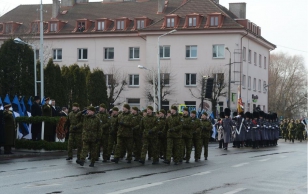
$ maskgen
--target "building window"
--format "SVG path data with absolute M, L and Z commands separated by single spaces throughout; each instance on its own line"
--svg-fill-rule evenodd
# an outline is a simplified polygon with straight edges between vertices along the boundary
M 254 52 L 254 65 L 257 65 L 257 54 L 258 53 Z
M 197 74 L 185 74 L 186 76 L 186 80 L 185 85 L 188 86 L 196 86 L 196 80 Z
M 196 27 L 197 19 L 196 17 L 190 17 L 189 20 L 188 26 L 191 27 Z
M 267 85 L 266 87 L 266 81 L 263 81 L 263 92 L 266 93 L 267 89 L 266 90 Z
M 53 59 L 54 61 L 58 61 L 62 60 L 62 49 L 53 49 Z
M 262 57 L 260 53 L 259 56 L 259 67 L 262 67 Z
M 189 111 L 190 112 L 194 110 L 196 110 L 196 101 L 184 101 L 185 104 Z
M 4 28 L 4 25 L 2 24 L 0 24 L 0 33 L 2 33 Z
M 186 46 L 186 58 L 197 58 L 197 46 Z
M 250 91 L 251 88 L 251 76 L 248 76 L 248 86 L 247 86 Z
M 163 109 L 166 111 L 168 111 L 170 109 L 169 106 L 169 101 L 163 101 L 161 102 L 162 108 Z
M 249 50 L 248 55 L 248 62 L 251 63 L 251 50 Z
M 167 18 L 167 27 L 170 28 L 174 27 L 175 19 L 176 18 Z
M 85 29 L 85 22 L 78 22 L 77 32 L 78 31 L 79 32 L 83 32 Z
M 104 59 L 107 60 L 113 60 L 114 58 L 114 48 L 112 47 L 108 48 L 104 48 Z
M 253 83 L 253 90 L 256 91 L 256 78 L 254 78 Z
M 243 54 L 242 52 L 243 56 L 243 61 L 246 61 L 246 47 L 243 47 Z
M 121 21 L 117 21 L 117 30 L 124 30 L 124 20 L 119 20 Z
M 105 29 L 105 21 L 98 21 L 97 24 L 98 25 L 97 28 L 98 31 L 104 31 Z
M 261 79 L 259 79 L 258 84 L 258 91 L 261 92 Z
M 130 47 L 129 50 L 129 59 L 139 59 L 140 58 L 139 54 L 140 50 L 139 47 Z
M 170 58 L 170 46 L 160 46 L 160 58 Z
M 242 87 L 245 88 L 246 86 L 246 75 L 243 75 L 242 82 Z
M 224 58 L 225 46 L 223 45 L 213 45 L 213 58 Z
M 58 24 L 56 23 L 51 23 L 50 26 L 50 32 L 56 32 L 58 29 Z
M 214 81 L 214 85 L 215 83 L 218 87 L 219 85 L 224 83 L 224 73 L 215 73 L 214 75 L 213 73 Z
M 218 16 L 211 16 L 210 19 L 211 19 L 210 24 L 210 26 L 218 26 Z
M 139 86 L 139 75 L 137 74 L 135 75 L 129 75 L 129 86 Z
M 106 85 L 109 86 L 111 86 L 113 83 L 113 74 L 105 74 L 106 81 Z
M 38 27 L 38 23 L 36 22 L 34 23 L 32 23 L 32 30 L 31 28 L 32 31 L 30 32 L 34 33 L 38 33 L 39 29 Z
M 138 107 L 136 108 L 140 109 L 140 99 L 138 98 L 133 98 L 131 99 L 127 99 L 127 103 L 132 107 Z
M 88 49 L 78 49 L 78 60 L 87 60 L 88 58 Z
M 268 58 L 264 57 L 264 69 L 268 68 L 267 67 L 267 59 Z
M 247 103 L 247 111 L 250 112 L 250 103 Z
M 36 60 L 39 60 L 39 49 L 36 49 Z
M 161 76 L 160 77 L 162 81 L 162 85 L 165 86 L 169 86 L 170 82 L 170 74 L 168 73 L 161 73 Z
M 145 25 L 144 26 L 145 21 L 143 20 L 137 20 L 137 29 L 143 29 Z

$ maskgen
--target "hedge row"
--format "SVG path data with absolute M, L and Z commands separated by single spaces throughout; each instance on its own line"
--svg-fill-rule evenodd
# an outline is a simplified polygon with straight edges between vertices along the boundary
M 59 122 L 60 118 L 61 117 L 48 117 L 43 116 L 39 117 L 16 117 L 16 122 L 33 123 L 37 123 L 44 122 L 53 124 L 57 124 Z
M 42 149 L 50 151 L 53 150 L 67 150 L 67 142 L 48 142 L 43 140 L 37 141 L 28 140 L 22 139 L 17 139 L 15 142 L 15 149 L 23 149 L 36 150 L 40 150 Z

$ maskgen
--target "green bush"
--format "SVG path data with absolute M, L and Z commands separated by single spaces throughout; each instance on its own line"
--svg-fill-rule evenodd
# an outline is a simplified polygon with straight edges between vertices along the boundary
M 59 122 L 60 118 L 61 117 L 48 117 L 43 116 L 39 117 L 17 117 L 15 118 L 16 122 L 32 123 L 36 123 L 43 122 L 43 121 L 47 123 L 56 124 Z
M 40 150 L 42 149 L 50 151 L 53 150 L 67 150 L 67 142 L 48 142 L 43 140 L 37 141 L 28 140 L 22 139 L 17 139 L 15 142 L 15 149 L 23 149 L 36 150 Z

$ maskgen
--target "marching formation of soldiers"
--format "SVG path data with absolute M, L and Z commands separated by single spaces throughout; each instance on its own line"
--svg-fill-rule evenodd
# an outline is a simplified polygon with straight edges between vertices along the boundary
M 307 133 L 305 129 L 305 124 L 303 123 L 298 119 L 297 120 L 291 119 L 283 119 L 280 126 L 283 138 L 284 140 L 285 138 L 285 142 L 288 140 L 293 143 L 294 143 L 294 139 L 298 139 L 301 143 L 302 141 L 307 139 Z
M 189 164 L 193 145 L 195 149 L 194 159 L 197 163 L 201 158 L 202 149 L 204 146 L 204 159 L 207 160 L 208 156 L 208 144 L 213 125 L 207 117 L 207 113 L 202 114 L 201 119 L 197 119 L 195 111 L 191 111 L 189 116 L 188 108 L 184 108 L 183 112 L 183 116 L 179 116 L 177 107 L 172 106 L 170 111 L 161 110 L 155 115 L 154 115 L 152 106 L 148 106 L 146 110 L 139 114 L 137 107 L 131 107 L 126 103 L 120 113 L 118 108 L 114 107 L 110 115 L 107 112 L 105 104 L 101 104 L 97 113 L 94 107 L 90 106 L 85 111 L 80 111 L 78 103 L 74 103 L 72 110 L 69 114 L 65 126 L 69 128 L 68 153 L 68 158 L 65 160 L 73 160 L 73 148 L 77 147 L 77 163 L 83 166 L 88 153 L 90 153 L 89 157 L 91 161 L 90 167 L 93 167 L 95 162 L 100 157 L 101 147 L 103 162 L 109 161 L 116 163 L 126 155 L 127 164 L 133 160 L 144 164 L 148 154 L 148 159 L 153 159 L 152 165 L 158 164 L 160 159 L 164 159 L 163 163 L 170 164 L 172 157 L 176 166 L 184 161 Z M 113 153 L 113 159 L 110 158 Z

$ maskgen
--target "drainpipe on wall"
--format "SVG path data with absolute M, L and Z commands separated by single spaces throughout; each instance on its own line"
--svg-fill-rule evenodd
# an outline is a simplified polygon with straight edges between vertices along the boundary
M 240 93 L 239 97 L 241 98 L 242 84 L 242 74 L 243 60 L 243 47 L 242 49 L 243 45 L 242 47 L 242 41 L 244 37 L 248 35 L 248 30 L 246 30 L 247 33 L 243 36 L 241 38 L 241 48 L 240 46 L 241 50 L 241 58 L 240 62 L 241 60 L 240 67 Z

